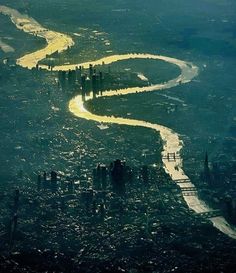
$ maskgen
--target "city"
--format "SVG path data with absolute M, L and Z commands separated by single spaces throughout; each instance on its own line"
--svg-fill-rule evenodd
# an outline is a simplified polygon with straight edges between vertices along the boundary
M 117 0 L 113 3 L 102 0 L 96 8 L 87 1 L 48 1 L 44 4 L 34 0 L 26 0 L 12 3 L 8 0 L 2 0 L 0 8 L 0 46 L 1 136 L 0 231 L 0 272 L 220 272 L 235 272 L 236 213 L 235 106 L 236 101 L 234 83 L 235 66 L 233 61 L 236 51 L 234 44 L 234 17 L 235 4 L 228 0 L 223 3 L 203 0 L 199 2 L 152 1 L 148 3 Z M 202 14 L 202 8 L 208 12 Z

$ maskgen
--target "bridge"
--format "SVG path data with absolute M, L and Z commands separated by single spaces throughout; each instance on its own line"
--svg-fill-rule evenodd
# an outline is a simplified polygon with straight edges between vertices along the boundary
M 197 189 L 194 187 L 180 187 L 181 191 L 182 191 L 182 195 L 185 196 L 196 196 L 197 194 Z
M 177 179 L 173 181 L 177 183 L 177 184 L 182 183 L 191 183 L 190 179 L 186 178 L 188 179 Z
M 182 195 L 185 196 L 196 196 L 197 195 L 197 191 L 188 191 L 190 192 L 185 191 L 187 192 L 182 192 Z
M 179 155 L 176 155 L 176 153 L 167 153 L 167 155 L 165 155 L 161 158 L 166 159 L 170 162 L 175 162 L 177 158 L 178 159 L 181 159 Z
M 213 211 L 209 211 L 201 213 L 198 213 L 196 214 L 207 219 L 217 217 L 222 216 L 222 214 L 220 210 L 211 210 Z
M 182 192 L 185 191 L 197 191 L 196 187 L 180 187 L 180 188 Z

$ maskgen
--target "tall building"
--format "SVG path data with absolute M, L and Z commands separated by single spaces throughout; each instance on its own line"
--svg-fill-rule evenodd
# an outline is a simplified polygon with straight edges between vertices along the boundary
M 205 155 L 204 168 L 204 181 L 210 185 L 211 183 L 210 169 L 209 166 L 208 154 L 207 151 Z
M 93 71 L 93 66 L 91 63 L 89 66 L 89 75 L 90 81 L 92 79 Z
M 121 160 L 117 159 L 114 163 L 111 170 L 111 178 L 114 190 L 118 193 L 124 193 L 125 191 L 125 163 L 121 162 Z

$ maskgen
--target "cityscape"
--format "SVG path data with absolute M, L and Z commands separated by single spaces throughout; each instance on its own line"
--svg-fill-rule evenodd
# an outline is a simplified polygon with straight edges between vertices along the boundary
M 46 1 L 42 3 L 35 0 L 23 0 L 13 3 L 8 0 L 2 0 L 0 4 L 0 56 L 1 126 L 0 241 L 0 272 L 127 272 L 131 273 L 148 272 L 214 272 L 234 273 L 236 265 L 236 123 L 235 68 L 234 59 L 236 55 L 234 14 L 236 4 L 230 0 L 222 1 L 165 1 L 136 2 L 129 0 L 101 1 L 93 5 L 89 0 Z

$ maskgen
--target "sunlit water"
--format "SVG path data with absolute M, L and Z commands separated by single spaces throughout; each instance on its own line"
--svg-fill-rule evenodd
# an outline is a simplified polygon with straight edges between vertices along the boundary
M 112 123 L 124 125 L 144 127 L 158 132 L 163 140 L 163 144 L 162 160 L 165 171 L 171 176 L 173 180 L 186 179 L 190 181 L 188 177 L 184 172 L 182 166 L 182 160 L 180 152 L 183 147 L 183 143 L 178 134 L 169 128 L 159 125 L 139 120 L 110 116 L 101 116 L 93 114 L 86 109 L 81 95 L 78 95 L 69 102 L 69 109 L 72 114 L 77 117 L 102 123 Z M 137 87 L 115 90 L 106 90 L 99 96 L 106 97 L 131 94 L 145 92 L 162 91 L 166 89 L 174 87 L 181 84 L 185 84 L 189 82 L 198 75 L 198 68 L 191 63 L 174 58 L 164 56 L 149 54 L 139 54 L 131 53 L 129 54 L 115 55 L 102 58 L 98 60 L 86 62 L 78 64 L 71 64 L 56 66 L 52 70 L 72 70 L 80 66 L 88 69 L 90 64 L 95 65 L 111 64 L 118 61 L 134 59 L 144 59 L 161 60 L 175 65 L 179 67 L 181 72 L 178 77 L 162 84 L 157 84 L 144 87 Z M 57 51 L 61 52 L 74 44 L 72 38 L 67 35 L 49 30 L 44 28 L 34 19 L 22 14 L 15 10 L 4 6 L 0 6 L 0 12 L 10 17 L 16 27 L 30 34 L 39 36 L 45 39 L 47 43 L 46 47 L 35 52 L 25 55 L 17 60 L 17 64 L 23 67 L 30 69 L 36 66 L 38 62 L 45 58 L 47 54 L 51 54 Z M 204 213 L 212 210 L 196 195 L 190 196 L 183 196 L 189 207 L 197 213 Z M 236 239 L 236 230 L 228 224 L 222 216 L 209 218 L 215 227 L 232 238 Z M 168 153 L 176 153 L 176 161 L 168 161 L 165 157 Z M 177 184 L 182 188 L 195 186 L 190 182 Z M 40 65 L 41 68 L 49 70 L 46 65 Z M 87 97 L 86 100 L 91 100 L 93 97 Z

